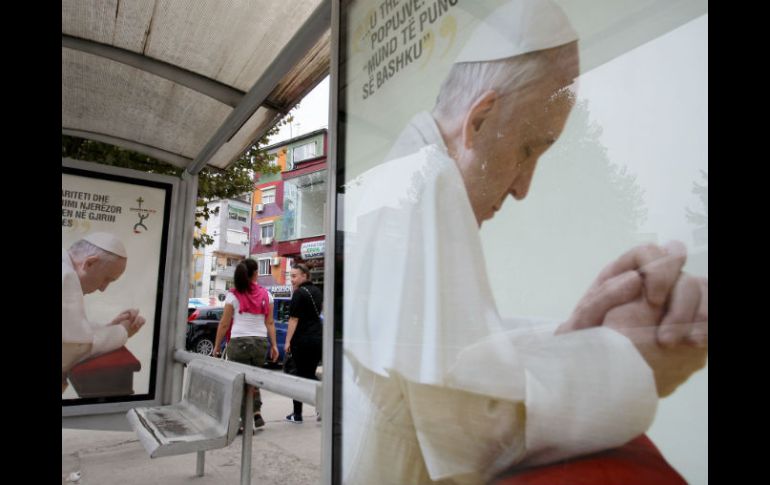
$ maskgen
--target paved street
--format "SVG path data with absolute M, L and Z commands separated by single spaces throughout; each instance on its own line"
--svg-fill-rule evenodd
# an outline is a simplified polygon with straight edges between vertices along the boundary
M 82 475 L 77 485 L 149 485 L 153 484 L 176 485 L 223 485 L 240 483 L 240 471 L 242 442 L 240 434 L 228 447 L 207 452 L 204 477 L 195 477 L 196 454 L 190 454 L 150 459 L 133 432 L 102 431 L 62 429 L 62 484 L 70 484 L 65 480 L 72 472 L 80 471 Z M 262 390 L 263 407 L 262 413 L 267 425 L 253 436 L 251 483 L 262 485 L 299 485 L 319 483 L 321 456 L 321 423 L 315 420 L 315 407 L 305 405 L 303 415 L 306 421 L 301 424 L 286 423 L 283 418 L 291 412 L 292 404 L 289 398 Z

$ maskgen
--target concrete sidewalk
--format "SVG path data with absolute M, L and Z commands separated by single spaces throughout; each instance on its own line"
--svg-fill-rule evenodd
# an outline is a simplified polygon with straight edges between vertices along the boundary
M 176 485 L 215 485 L 240 484 L 240 477 L 242 439 L 240 435 L 226 448 L 206 452 L 204 477 L 195 476 L 196 453 L 152 459 L 151 460 L 133 432 L 62 429 L 62 484 L 72 484 L 65 479 L 73 472 L 81 471 L 81 478 L 75 485 L 149 485 L 153 484 Z M 304 422 L 300 424 L 286 422 L 283 418 L 292 411 L 292 404 L 289 398 L 262 390 L 262 415 L 266 422 L 265 427 L 255 431 L 252 444 L 251 483 L 257 485 L 303 485 L 320 483 L 321 469 L 321 423 L 316 421 L 314 407 L 305 404 L 303 411 Z

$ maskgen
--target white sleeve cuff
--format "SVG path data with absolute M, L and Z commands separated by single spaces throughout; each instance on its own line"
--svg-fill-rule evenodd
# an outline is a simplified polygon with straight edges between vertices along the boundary
M 117 349 L 124 345 L 127 342 L 128 336 L 127 332 L 122 325 L 117 324 L 115 325 L 108 325 L 99 328 L 94 331 L 93 346 L 89 357 L 109 352 Z
M 629 339 L 614 330 L 603 328 L 592 328 L 543 339 L 524 348 L 526 399 L 526 464 L 531 465 L 540 464 L 620 446 L 647 430 L 651 424 L 656 410 L 658 399 L 653 373 Z

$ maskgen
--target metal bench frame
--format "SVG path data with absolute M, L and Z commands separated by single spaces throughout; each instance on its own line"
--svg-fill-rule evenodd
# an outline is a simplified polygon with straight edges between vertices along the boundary
M 243 400 L 245 380 L 244 374 L 223 366 L 201 360 L 192 360 L 188 367 L 188 377 L 180 403 L 166 406 L 146 407 L 133 408 L 127 413 L 127 417 L 142 444 L 152 458 L 197 452 L 196 474 L 201 477 L 204 473 L 205 451 L 226 447 L 235 439 L 239 427 L 241 404 Z M 247 407 L 253 409 L 253 395 L 248 391 Z M 245 418 L 250 434 L 253 430 L 253 422 Z M 249 460 L 251 453 L 249 448 L 248 452 Z M 247 435 L 244 429 L 244 440 Z
M 313 405 L 319 412 L 322 401 L 322 386 L 320 382 L 237 363 L 224 361 L 181 350 L 174 350 L 174 361 L 181 363 L 187 363 L 189 375 L 182 394 L 182 400 L 177 404 L 157 407 L 135 408 L 128 412 L 128 419 L 151 458 L 197 451 L 196 472 L 197 476 L 202 476 L 204 472 L 205 451 L 209 449 L 221 448 L 230 444 L 236 436 L 239 424 L 239 407 L 244 403 L 243 415 L 250 418 L 242 420 L 244 428 L 241 461 L 241 485 L 250 485 L 253 429 L 253 416 L 254 399 L 251 389 L 256 387 Z M 157 421 L 160 416 L 159 412 L 178 408 L 182 406 L 190 407 L 201 394 L 201 388 L 205 388 L 207 380 L 213 380 L 226 383 L 233 392 L 222 400 L 229 405 L 229 413 L 226 420 L 222 415 L 222 423 L 227 423 L 227 433 L 219 432 L 219 436 L 212 439 L 195 439 L 188 437 L 183 445 L 180 440 L 158 439 L 159 433 L 155 430 L 156 426 L 147 426 L 152 421 Z M 197 373 L 207 377 L 193 379 Z M 148 410 L 155 410 L 153 414 Z

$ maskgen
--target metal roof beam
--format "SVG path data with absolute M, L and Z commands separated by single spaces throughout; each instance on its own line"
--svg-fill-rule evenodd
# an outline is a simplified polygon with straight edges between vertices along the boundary
M 265 105 L 265 100 L 289 71 L 300 62 L 310 49 L 314 46 L 331 24 L 331 0 L 322 0 L 306 21 L 255 83 L 239 104 L 227 118 L 214 135 L 206 144 L 187 169 L 189 173 L 196 174 L 203 168 L 219 149 L 233 137 L 261 105 Z
M 71 129 L 62 126 L 62 134 L 106 143 L 144 154 L 151 157 L 167 162 L 175 166 L 183 168 L 187 167 L 192 161 L 190 158 L 154 147 L 126 139 L 100 133 L 88 131 Z

